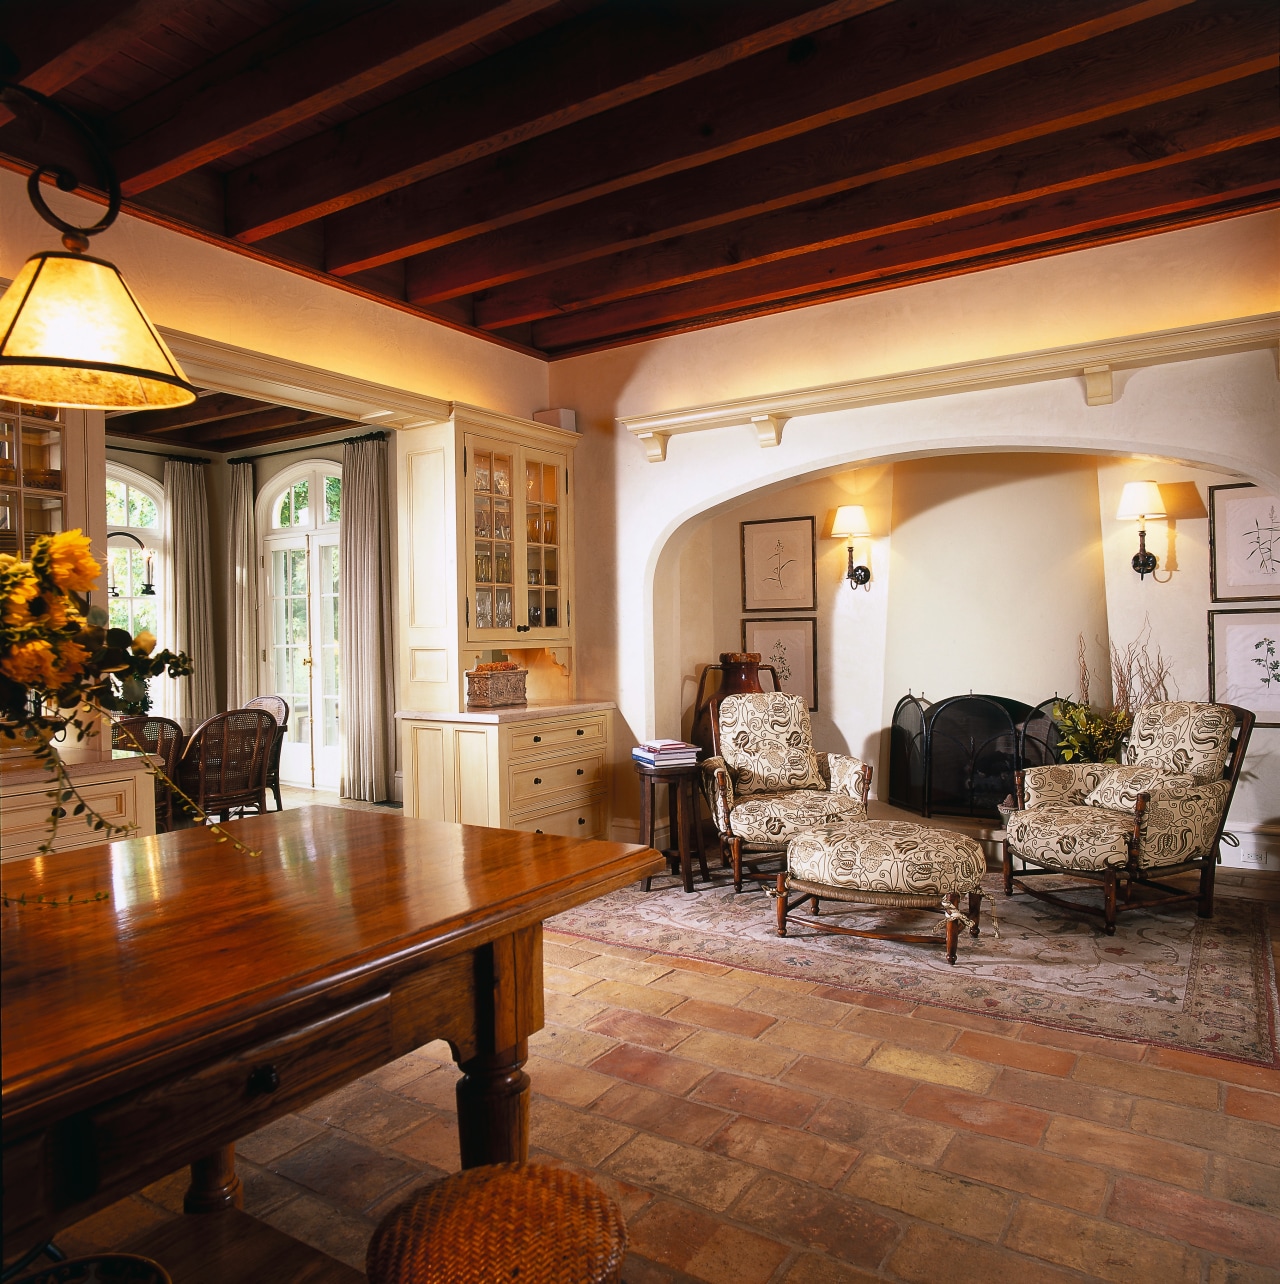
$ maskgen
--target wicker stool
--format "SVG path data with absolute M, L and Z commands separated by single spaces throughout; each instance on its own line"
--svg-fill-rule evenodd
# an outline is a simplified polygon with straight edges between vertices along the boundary
M 488 1284 L 517 1279 L 523 1284 L 619 1284 L 627 1240 L 624 1221 L 617 1205 L 587 1178 L 550 1165 L 529 1163 L 486 1166 L 469 1169 L 424 1187 L 386 1216 L 374 1233 L 367 1252 L 366 1271 L 369 1284 Z
M 945 944 L 948 963 L 955 964 L 960 923 L 965 923 L 974 937 L 978 936 L 985 857 L 979 843 L 958 832 L 901 821 L 871 820 L 829 826 L 796 834 L 788 844 L 787 869 L 778 875 L 776 891 L 777 935 L 786 936 L 788 915 L 808 899 L 813 913 L 801 920 L 807 926 L 833 933 L 917 943 Z M 818 913 L 821 900 L 875 907 L 940 912 L 945 916 L 945 937 L 880 929 L 858 929 L 819 920 Z M 968 895 L 968 915 L 960 913 L 960 895 Z

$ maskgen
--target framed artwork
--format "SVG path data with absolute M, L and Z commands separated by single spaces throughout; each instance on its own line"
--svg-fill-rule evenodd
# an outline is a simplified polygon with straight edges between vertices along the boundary
M 1209 611 L 1209 699 L 1242 706 L 1254 712 L 1260 727 L 1280 727 L 1280 608 L 1237 608 Z
M 743 611 L 816 610 L 815 519 L 811 516 L 786 519 L 741 522 Z
M 1211 595 L 1212 601 L 1280 600 L 1280 498 L 1250 483 L 1209 486 L 1209 528 Z
M 764 664 L 774 665 L 781 691 L 801 696 L 811 712 L 818 708 L 816 620 L 811 617 L 794 618 L 752 618 L 742 620 L 742 643 L 744 651 L 760 653 Z

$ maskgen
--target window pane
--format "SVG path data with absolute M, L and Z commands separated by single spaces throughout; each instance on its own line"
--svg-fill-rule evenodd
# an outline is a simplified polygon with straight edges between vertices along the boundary
M 298 525 L 306 524 L 309 519 L 309 483 L 306 479 L 295 483 L 292 489 L 293 501 L 293 512 L 292 525 Z
M 107 514 L 106 518 L 108 526 L 123 526 L 128 524 L 126 501 L 126 487 L 124 483 L 116 480 L 108 480 L 106 486 L 106 504 Z
M 159 515 L 156 505 L 150 496 L 133 488 L 129 488 L 128 497 L 129 501 L 130 525 L 142 528 L 159 527 Z
M 283 528 L 291 525 L 291 493 L 286 491 L 280 499 L 273 524 L 277 527 Z
M 339 522 L 341 515 L 341 478 L 327 475 L 324 480 L 325 494 L 325 522 Z

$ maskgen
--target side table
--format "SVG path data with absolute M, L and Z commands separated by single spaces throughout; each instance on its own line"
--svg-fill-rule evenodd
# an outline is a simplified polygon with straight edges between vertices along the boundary
M 707 879 L 708 875 L 699 816 L 698 795 L 701 767 L 696 765 L 664 766 L 648 766 L 633 759 L 640 786 L 641 813 L 640 822 L 640 839 L 651 847 L 656 846 L 656 800 L 657 784 L 664 783 L 668 786 L 670 830 L 678 846 L 669 858 L 674 873 L 677 858 L 685 892 L 693 893 L 692 853 L 696 851 L 702 879 Z M 650 891 L 651 877 L 645 877 L 643 890 Z

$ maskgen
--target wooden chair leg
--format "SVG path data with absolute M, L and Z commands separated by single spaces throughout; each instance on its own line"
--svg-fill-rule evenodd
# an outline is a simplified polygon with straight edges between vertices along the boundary
M 742 889 L 742 877 L 741 868 L 742 864 L 741 847 L 741 839 L 735 836 L 728 839 L 732 867 L 734 891 L 740 893 Z
M 1005 896 L 1011 896 L 1013 892 L 1013 872 L 1012 857 L 1007 838 L 1002 844 L 1002 863 L 1004 887 Z
M 820 897 L 814 895 L 811 899 L 811 912 L 816 916 L 819 912 Z
M 1217 857 L 1217 846 L 1205 857 L 1201 872 L 1197 912 L 1199 918 L 1212 919 L 1214 912 L 1214 893 Z
M 1116 927 L 1117 877 L 1115 870 L 1108 870 L 1105 875 L 1104 884 L 1104 928 L 1106 935 L 1115 935 Z
M 780 871 L 777 876 L 776 889 L 777 893 L 776 904 L 777 926 L 777 934 L 781 937 L 787 936 L 786 920 L 787 914 L 786 871 Z
M 946 921 L 946 954 L 948 963 L 954 965 L 956 961 L 960 922 L 958 918 L 948 917 Z M 959 909 L 959 893 L 950 893 L 947 898 L 954 908 Z
M 983 893 L 977 892 L 968 894 L 968 913 L 973 922 L 969 933 L 975 938 L 979 936 L 979 928 L 981 908 Z

